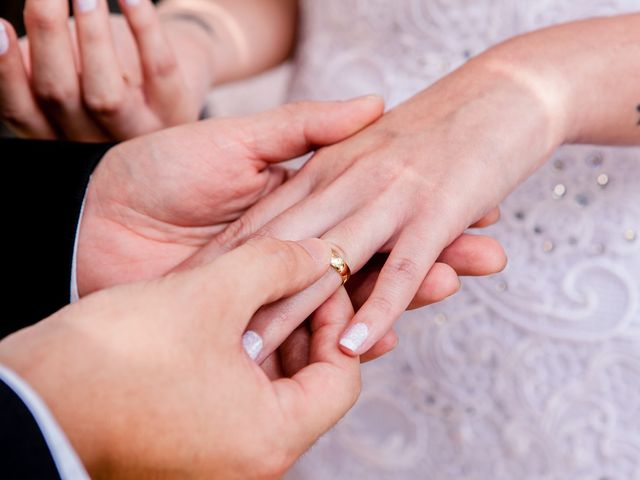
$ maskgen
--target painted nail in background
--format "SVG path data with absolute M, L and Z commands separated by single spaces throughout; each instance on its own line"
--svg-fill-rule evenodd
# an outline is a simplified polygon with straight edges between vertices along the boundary
M 7 52 L 9 48 L 9 40 L 7 32 L 4 23 L 0 22 L 0 55 L 1 55 Z
M 97 5 L 97 0 L 76 0 L 76 3 L 78 11 L 83 12 L 87 12 L 91 11 L 95 9 Z

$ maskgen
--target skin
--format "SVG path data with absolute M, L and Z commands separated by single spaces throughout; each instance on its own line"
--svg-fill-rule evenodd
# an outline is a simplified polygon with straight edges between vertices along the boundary
M 197 120 L 206 94 L 211 84 L 212 72 L 207 52 L 209 36 L 200 30 L 185 27 L 180 21 L 165 31 L 152 5 L 148 0 L 141 1 L 135 8 L 122 5 L 125 16 L 109 16 L 105 0 L 98 0 L 96 9 L 89 11 L 75 11 L 75 20 L 69 23 L 67 2 L 43 0 L 27 0 L 25 7 L 25 25 L 28 32 L 19 49 L 13 28 L 4 21 L 11 47 L 0 59 L 0 116 L 6 125 L 19 136 L 31 138 L 59 138 L 82 141 L 123 140 L 171 126 Z M 177 62 L 176 52 L 189 51 L 188 61 Z
M 178 268 L 201 248 L 223 235 L 229 224 L 237 220 L 257 201 L 280 187 L 290 174 L 276 163 L 304 154 L 314 146 L 333 143 L 348 137 L 377 119 L 382 114 L 382 103 L 378 97 L 365 97 L 348 102 L 292 104 L 248 118 L 211 120 L 174 128 L 123 143 L 109 151 L 95 171 L 88 188 L 78 243 L 78 288 L 81 296 L 116 284 L 158 277 Z M 485 236 L 463 236 L 442 252 L 442 263 L 425 279 L 424 287 L 415 298 L 415 306 L 428 304 L 453 294 L 459 287 L 458 274 L 484 274 L 504 263 L 504 252 L 496 242 Z M 369 270 L 353 278 L 348 284 L 359 289 L 353 300 L 357 303 L 365 295 L 380 267 L 373 264 Z M 339 286 L 339 278 L 333 271 L 325 276 L 333 291 Z M 395 342 L 383 342 L 382 348 L 373 352 L 375 356 L 384 353 Z M 498 219 L 495 212 L 482 220 L 482 224 L 487 225 Z
M 140 120 L 150 107 L 131 100 L 142 96 L 153 103 L 153 91 L 159 91 L 159 112 L 167 109 L 166 105 L 183 104 L 169 89 L 152 86 L 166 84 L 164 76 L 157 78 L 152 74 L 162 62 L 172 63 L 172 48 L 189 53 L 180 56 L 180 68 L 192 82 L 188 89 L 199 99 L 211 81 L 211 72 L 215 69 L 217 81 L 225 81 L 260 70 L 283 58 L 292 42 L 292 33 L 274 37 L 274 29 L 286 33 L 295 15 L 294 2 L 264 0 L 252 3 L 230 2 L 220 6 L 230 15 L 220 17 L 220 10 L 197 12 L 216 34 L 215 46 L 210 44 L 211 37 L 206 30 L 174 15 L 193 12 L 193 6 L 178 2 L 164 2 L 159 10 L 160 22 L 147 0 L 133 6 L 121 4 L 126 17 L 112 16 L 108 19 L 104 3 L 99 1 L 94 11 L 76 11 L 75 23 L 66 28 L 66 6 L 47 0 L 29 0 L 25 12 L 29 34 L 22 44 L 22 57 L 13 30 L 5 23 L 9 37 L 9 49 L 0 59 L 0 102 L 9 125 L 22 135 L 48 138 L 59 135 L 87 141 L 87 136 L 74 136 L 72 130 L 77 128 L 88 136 L 91 131 L 88 113 L 100 130 L 113 138 L 125 138 L 164 125 Z M 117 283 L 160 275 L 192 254 L 259 198 L 280 184 L 288 174 L 277 168 L 263 168 L 274 161 L 246 155 L 242 145 L 251 139 L 239 138 L 238 145 L 224 146 L 211 142 L 198 142 L 192 157 L 200 159 L 193 164 L 178 163 L 171 173 L 182 172 L 179 185 L 200 187 L 162 193 L 172 199 L 172 217 L 167 219 L 167 211 L 158 211 L 156 192 L 159 185 L 135 185 L 127 199 L 119 189 L 108 185 L 118 185 L 133 158 L 140 157 L 136 163 L 137 177 L 168 174 L 157 170 L 158 163 L 144 162 L 150 153 L 143 142 L 116 149 L 109 156 L 116 158 L 121 150 L 125 152 L 120 171 L 104 166 L 98 169 L 89 190 L 84 224 L 90 226 L 82 229 L 79 256 L 79 289 L 82 294 Z M 459 243 L 460 256 L 453 249 L 441 266 L 424 284 L 414 306 L 423 305 L 448 296 L 459 288 L 458 274 L 487 274 L 496 271 L 495 257 L 505 257 L 500 247 L 488 238 L 464 236 Z M 79 123 L 66 129 L 63 122 L 51 121 L 52 116 L 74 108 L 71 104 L 81 96 L 85 111 L 97 103 L 86 99 L 89 92 L 105 98 L 100 92 L 123 92 L 114 86 L 123 76 L 130 80 L 129 99 L 121 103 L 132 107 L 126 111 L 95 109 L 82 116 L 66 115 Z M 74 86 L 56 96 L 62 103 L 51 114 L 41 92 L 33 86 L 47 83 L 46 78 L 65 79 L 73 69 L 67 68 L 75 60 L 80 69 Z M 249 23 L 240 24 L 253 53 L 243 71 L 237 61 L 240 56 L 229 42 L 228 19 L 238 17 Z M 177 137 L 186 131 L 179 130 L 170 132 L 162 143 L 168 161 L 184 157 L 186 141 L 170 142 L 169 136 Z M 229 211 L 220 212 L 219 203 L 213 205 L 211 191 L 218 191 L 215 201 L 228 201 Z M 351 281 L 361 296 L 371 281 Z M 486 227 L 498 219 L 495 210 L 478 225 Z M 292 148 L 277 161 L 304 153 L 304 149 Z M 213 169 L 223 173 L 203 186 L 202 181 Z M 210 149 L 220 153 L 211 160 L 202 160 L 202 154 Z M 223 159 L 242 157 L 240 162 L 230 168 Z M 207 208 L 197 211 L 183 208 L 190 202 Z M 312 134 L 311 143 L 322 145 L 324 136 Z M 360 127 L 347 129 L 337 141 L 355 132 Z M 261 134 L 267 136 L 283 132 L 265 128 Z M 381 106 L 378 102 L 369 112 L 379 116 Z M 234 128 L 247 128 L 247 122 L 236 121 Z M 193 127 L 187 136 L 192 139 L 196 131 L 205 127 Z M 184 198 L 185 190 L 195 198 Z M 111 166 L 118 162 L 114 161 L 102 163 Z M 345 125 L 340 118 L 335 126 Z M 230 128 L 221 128 L 228 136 Z M 336 132 L 332 124 L 327 131 Z M 163 51 L 166 58 L 158 58 Z M 188 104 L 199 104 L 187 99 Z
M 197 265 L 210 252 L 217 254 L 255 235 L 293 239 L 317 235 L 340 247 L 353 271 L 360 269 L 377 251 L 390 253 L 370 294 L 349 325 L 364 324 L 369 334 L 361 345 L 345 345 L 344 350 L 356 355 L 366 352 L 384 336 L 409 304 L 441 252 L 471 224 L 494 207 L 547 160 L 560 145 L 574 143 L 640 144 L 636 107 L 638 94 L 635 78 L 640 66 L 640 14 L 575 22 L 517 37 L 486 52 L 389 112 L 373 124 L 347 140 L 323 150 L 302 169 L 295 179 L 248 211 L 208 247 L 199 251 L 186 265 Z M 272 323 L 273 311 L 255 317 L 249 328 L 264 338 L 263 358 L 303 321 L 305 315 L 331 289 L 328 281 L 321 280 L 301 295 L 285 300 L 280 308 L 287 315 Z
M 207 93 L 213 86 L 253 75 L 281 62 L 288 56 L 294 44 L 298 2 L 294 0 L 222 0 L 218 2 L 164 1 L 156 11 L 150 0 L 141 0 L 133 6 L 121 1 L 120 6 L 124 16 L 108 14 L 106 0 L 97 0 L 97 8 L 83 12 L 74 1 L 74 21 L 68 21 L 68 3 L 57 0 L 27 0 L 24 11 L 27 34 L 18 49 L 14 29 L 4 20 L 10 43 L 9 51 L 0 56 L 0 120 L 18 136 L 29 138 L 58 138 L 82 141 L 124 140 L 172 126 L 197 120 Z M 188 20 L 190 16 L 200 18 L 196 22 Z
M 390 254 L 369 297 L 357 313 L 354 322 L 369 326 L 369 338 L 353 353 L 360 353 L 376 344 L 415 296 L 442 250 L 539 167 L 558 146 L 568 143 L 638 144 L 635 78 L 638 68 L 639 14 L 569 23 L 519 36 L 493 48 L 406 102 L 357 135 L 317 157 L 289 184 L 248 212 L 183 266 L 196 265 L 210 254 L 216 255 L 254 235 L 273 235 L 283 238 L 303 238 L 310 230 L 335 243 L 355 272 L 374 254 L 380 252 Z M 328 280 L 311 292 L 293 299 L 251 326 L 265 337 L 265 345 L 275 348 L 283 338 L 296 328 L 331 289 Z M 201 13 L 204 20 L 217 16 L 220 25 L 242 24 L 247 14 L 238 14 L 247 2 L 237 1 L 220 15 L 221 2 L 201 2 L 199 8 L 178 0 L 170 4 Z M 263 29 L 258 36 L 245 28 L 242 38 L 248 50 L 264 46 Z M 284 11 L 293 8 L 290 4 L 268 2 L 270 14 L 285 18 Z M 237 49 L 237 37 L 221 34 L 221 45 Z M 286 313 L 277 327 L 269 326 L 267 318 Z M 274 40 L 272 54 L 275 59 L 285 43 Z M 295 30 L 295 22 L 290 22 L 284 38 Z M 509 129 L 509 138 L 502 139 L 498 133 Z M 425 152 L 419 159 L 412 153 Z M 273 29 L 273 38 L 282 39 Z M 236 45 L 227 42 L 233 37 Z
M 190 478 L 259 479 L 279 478 L 305 450 L 348 411 L 360 392 L 359 360 L 343 354 L 335 345 L 339 332 L 354 312 L 343 303 L 330 300 L 312 317 L 309 360 L 294 376 L 271 379 L 246 355 L 239 340 L 250 318 L 260 306 L 304 289 L 329 269 L 330 246 L 316 238 L 298 243 L 258 238 L 202 267 L 159 279 L 102 290 L 13 335 L 0 342 L 0 362 L 15 371 L 41 396 L 70 440 L 92 478 Z

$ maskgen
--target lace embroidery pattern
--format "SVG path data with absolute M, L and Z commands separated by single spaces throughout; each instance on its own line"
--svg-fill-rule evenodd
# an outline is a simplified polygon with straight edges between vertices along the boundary
M 407 314 L 398 325 L 401 346 L 390 356 L 365 366 L 363 395 L 355 408 L 294 467 L 288 479 L 437 479 L 640 480 L 640 148 L 574 146 L 561 148 L 550 162 L 527 181 L 503 203 L 503 220 L 490 231 L 505 245 L 511 262 L 505 271 L 491 278 L 465 279 L 462 292 L 441 304 Z M 296 69 L 290 92 L 293 98 L 332 99 L 377 92 L 384 95 L 389 106 L 396 105 L 486 48 L 514 35 L 564 21 L 638 11 L 640 0 L 372 0 L 303 0 L 303 25 Z

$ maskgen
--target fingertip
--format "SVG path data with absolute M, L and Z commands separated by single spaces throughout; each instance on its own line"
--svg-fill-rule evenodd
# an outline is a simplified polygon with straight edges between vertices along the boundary
M 5 55 L 9 50 L 12 42 L 11 39 L 15 37 L 14 31 L 12 25 L 7 21 L 3 18 L 0 18 L 0 56 Z
M 501 211 L 499 207 L 496 207 L 484 216 L 477 221 L 472 224 L 469 228 L 485 228 L 492 225 L 496 224 L 500 220 L 501 216 Z
M 502 271 L 506 268 L 508 261 L 507 255 L 501 243 L 492 237 L 486 237 L 486 247 L 484 251 L 485 261 L 484 261 L 486 272 L 484 275 L 488 275 L 498 273 Z
M 453 295 L 459 291 L 461 287 L 461 282 L 460 278 L 454 269 L 450 266 L 444 263 L 436 262 L 425 278 L 422 283 L 408 308 L 411 310 L 423 307 L 443 300 Z
M 353 324 L 341 335 L 339 342 L 339 346 L 341 350 L 344 353 L 350 356 L 359 356 L 359 350 L 367 339 L 370 333 L 368 325 L 362 322 L 357 323 Z

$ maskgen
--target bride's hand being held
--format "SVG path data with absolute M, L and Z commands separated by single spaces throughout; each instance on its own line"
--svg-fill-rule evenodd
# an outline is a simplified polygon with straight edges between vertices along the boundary
M 196 264 L 254 235 L 293 239 L 318 236 L 332 243 L 356 273 L 379 251 L 389 255 L 368 298 L 355 315 L 340 342 L 345 351 L 360 355 L 370 350 L 389 330 L 437 266 L 436 261 L 468 227 L 496 207 L 503 198 L 539 167 L 562 143 L 577 142 L 640 143 L 636 106 L 638 101 L 636 74 L 640 66 L 640 56 L 632 46 L 640 43 L 640 14 L 568 24 L 519 37 L 495 47 L 383 116 L 380 120 L 345 141 L 320 150 L 293 179 L 257 204 L 187 263 Z M 250 325 L 257 361 L 263 361 L 332 290 L 338 280 L 336 273 L 319 281 L 302 294 L 257 313 Z M 505 259 L 496 255 L 492 271 L 502 268 Z M 616 78 L 616 89 L 610 84 Z

